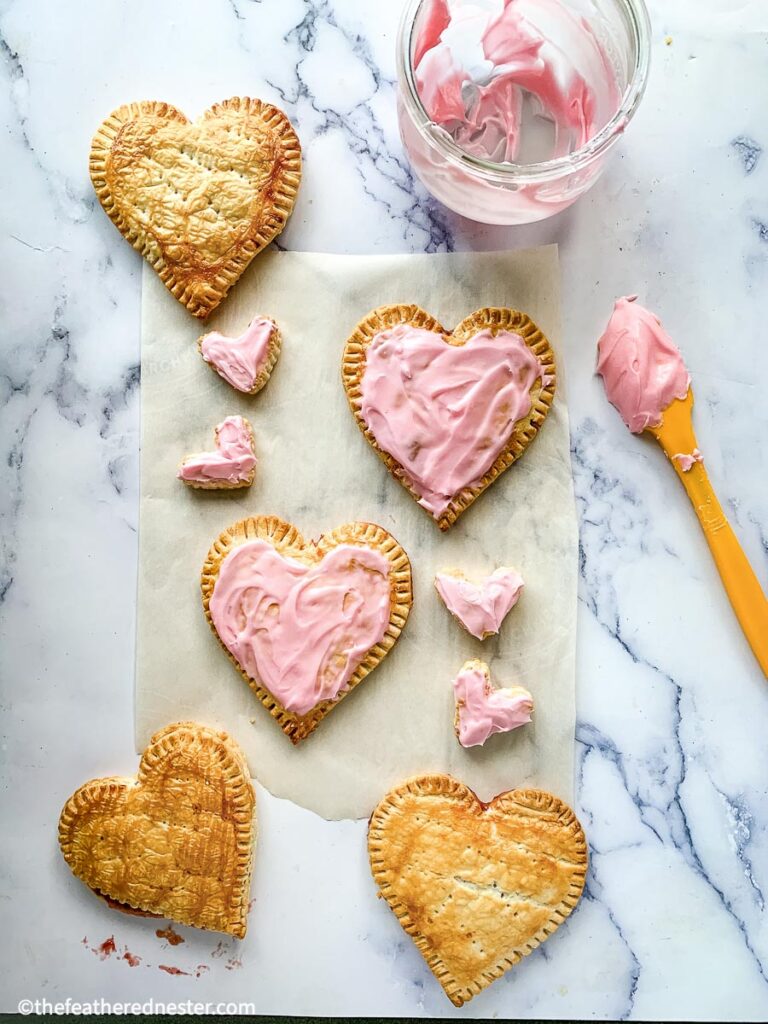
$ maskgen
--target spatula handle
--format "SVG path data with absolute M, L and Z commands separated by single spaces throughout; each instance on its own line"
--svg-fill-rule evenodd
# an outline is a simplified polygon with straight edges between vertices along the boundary
M 674 459 L 674 465 L 690 499 L 701 525 L 727 593 L 745 635 L 764 673 L 768 678 L 768 601 L 750 564 L 719 503 L 703 465 L 697 462 L 688 472 L 683 472 Z

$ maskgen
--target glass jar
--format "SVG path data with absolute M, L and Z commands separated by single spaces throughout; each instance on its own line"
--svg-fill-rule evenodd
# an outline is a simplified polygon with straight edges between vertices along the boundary
M 637 109 L 645 89 L 650 61 L 650 24 L 644 0 L 558 0 L 571 17 L 584 18 L 611 66 L 621 98 L 614 115 L 583 145 L 569 154 L 533 163 L 494 162 L 464 151 L 445 129 L 431 121 L 417 90 L 413 54 L 428 0 L 408 0 L 401 22 L 397 42 L 398 114 L 401 138 L 415 173 L 430 192 L 445 205 L 463 216 L 483 223 L 509 225 L 522 224 L 545 219 L 565 209 L 592 186 L 604 169 L 606 158 L 627 127 Z

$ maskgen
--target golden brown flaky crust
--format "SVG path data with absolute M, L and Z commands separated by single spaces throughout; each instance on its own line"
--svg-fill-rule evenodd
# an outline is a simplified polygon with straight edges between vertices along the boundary
M 204 319 L 216 308 L 256 254 L 283 230 L 294 205 L 301 176 L 301 154 L 299 141 L 285 114 L 274 106 L 249 97 L 234 97 L 212 106 L 194 123 L 167 102 L 139 101 L 119 107 L 97 128 L 90 153 L 90 175 L 101 205 L 127 240 L 146 257 L 173 295 L 196 316 Z
M 390 791 L 375 809 L 369 825 L 368 844 L 372 875 L 405 931 L 409 933 L 451 1001 L 459 1007 L 547 939 L 573 910 L 583 891 L 587 866 L 587 848 L 583 831 L 572 810 L 555 796 L 539 790 L 515 790 L 500 794 L 485 806 L 468 787 L 447 775 L 427 775 L 407 782 Z
M 183 924 L 244 937 L 246 932 L 252 856 L 256 830 L 254 794 L 244 757 L 229 735 L 192 723 L 175 723 L 154 735 L 142 757 L 136 778 L 111 777 L 91 780 L 77 790 L 64 805 L 58 825 L 61 851 L 74 874 L 111 903 L 172 919 Z
M 273 329 L 270 335 L 267 348 L 267 357 L 264 365 L 255 379 L 252 387 L 245 393 L 254 395 L 264 388 L 270 378 L 281 352 L 282 342 L 282 336 L 276 321 L 270 317 L 266 317 L 273 325 Z M 207 335 L 202 335 L 198 340 L 198 349 L 202 354 L 202 345 Z M 207 364 L 211 370 L 219 375 L 215 365 L 209 362 Z
M 545 387 L 539 379 L 533 384 L 531 412 L 516 424 L 506 444 L 489 470 L 477 485 L 465 488 L 454 496 L 447 509 L 436 520 L 441 531 L 447 530 L 489 485 L 520 457 L 537 434 L 554 399 L 556 374 L 554 354 L 547 339 L 534 322 L 524 313 L 508 308 L 484 308 L 471 313 L 449 334 L 436 319 L 416 305 L 386 305 L 373 310 L 359 323 L 346 343 L 343 355 L 342 376 L 349 403 L 359 428 L 390 471 L 417 501 L 418 496 L 408 482 L 401 464 L 388 453 L 380 448 L 362 416 L 361 382 L 365 369 L 366 351 L 375 334 L 402 324 L 408 324 L 443 335 L 447 344 L 462 345 L 482 330 L 489 329 L 494 337 L 503 329 L 518 334 L 537 357 L 550 379 Z
M 239 521 L 222 533 L 211 547 L 202 570 L 201 581 L 204 611 L 210 626 L 229 658 L 292 743 L 297 744 L 313 732 L 325 716 L 345 698 L 380 663 L 395 644 L 406 622 L 412 603 L 411 567 L 408 557 L 396 540 L 380 525 L 362 522 L 349 523 L 322 535 L 315 541 L 306 541 L 293 525 L 273 515 L 264 515 Z M 229 552 L 239 545 L 257 539 L 267 540 L 281 555 L 312 565 L 318 563 L 332 548 L 345 544 L 369 547 L 383 555 L 390 562 L 390 614 L 388 627 L 382 641 L 370 650 L 352 675 L 348 687 L 334 699 L 323 701 L 305 715 L 298 715 L 289 711 L 256 679 L 249 676 L 220 639 L 213 623 L 209 606 L 221 565 Z
M 220 480 L 214 479 L 202 482 L 184 479 L 180 478 L 185 485 L 194 489 L 207 490 L 231 490 L 247 488 L 251 486 L 255 478 L 256 466 L 254 466 L 244 479 L 236 481 Z M 241 417 L 250 436 L 250 443 L 251 450 L 255 457 L 255 445 L 253 431 L 251 424 L 245 417 Z M 216 440 L 218 440 L 218 428 L 214 432 Z M 186 458 L 193 458 L 196 456 L 192 455 Z

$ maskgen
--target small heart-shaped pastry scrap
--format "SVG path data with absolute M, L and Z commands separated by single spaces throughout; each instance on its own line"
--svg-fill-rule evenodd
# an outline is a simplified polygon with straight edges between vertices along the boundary
M 225 380 L 238 391 L 254 395 L 265 386 L 277 361 L 281 347 L 281 335 L 274 321 L 265 317 L 255 317 L 241 335 L 233 337 L 217 332 L 210 332 L 199 339 L 199 349 L 204 360 Z
M 572 810 L 555 796 L 539 790 L 515 790 L 501 794 L 485 805 L 469 788 L 447 775 L 426 775 L 392 789 L 375 809 L 369 825 L 368 845 L 372 874 L 382 894 L 454 1004 L 461 1006 L 547 939 L 573 910 L 583 891 L 587 866 L 587 848 L 583 831 Z
M 531 694 L 524 687 L 492 688 L 489 666 L 480 660 L 471 660 L 466 662 L 454 680 L 453 685 L 456 704 L 454 722 L 455 731 L 460 744 L 465 748 L 484 744 L 487 739 L 495 733 L 511 731 L 530 722 L 533 709 L 533 700 Z
M 259 516 L 240 521 L 221 534 L 210 550 L 202 572 L 203 604 L 208 622 L 243 677 L 294 744 L 311 734 L 321 720 L 383 660 L 398 638 L 408 616 L 412 601 L 411 572 L 408 557 L 394 538 L 380 526 L 361 522 L 347 524 L 313 541 L 306 541 L 294 526 L 274 516 Z
M 468 580 L 459 570 L 444 571 L 435 576 L 435 588 L 449 611 L 470 634 L 481 640 L 498 633 L 504 618 L 519 599 L 525 583 L 516 569 L 508 567 L 500 567 L 477 583 Z
M 92 780 L 79 788 L 64 805 L 59 822 L 59 845 L 73 874 L 114 906 L 170 918 L 179 923 L 244 937 L 246 932 L 252 855 L 255 838 L 255 796 L 242 752 L 228 735 L 193 723 L 176 723 L 155 734 L 143 755 L 136 778 L 111 777 Z
M 254 479 L 256 462 L 253 432 L 248 420 L 240 416 L 232 416 L 227 418 L 215 428 L 216 451 L 196 454 L 186 458 L 178 470 L 177 477 L 190 486 L 199 489 L 236 489 L 251 486 Z
M 524 452 L 538 432 L 551 405 L 555 388 L 555 359 L 548 340 L 526 314 L 507 308 L 483 308 L 469 315 L 449 334 L 425 311 L 414 305 L 381 306 L 362 320 L 346 343 L 341 374 L 349 403 L 361 431 L 388 468 L 444 531 L 448 529 L 488 486 Z
M 101 205 L 126 239 L 145 256 L 174 296 L 194 315 L 204 319 L 216 308 L 256 254 L 283 230 L 294 206 L 301 175 L 300 143 L 286 115 L 274 106 L 246 97 L 235 97 L 214 105 L 193 123 L 168 103 L 149 101 L 131 103 L 118 108 L 100 125 L 92 141 L 89 173 Z

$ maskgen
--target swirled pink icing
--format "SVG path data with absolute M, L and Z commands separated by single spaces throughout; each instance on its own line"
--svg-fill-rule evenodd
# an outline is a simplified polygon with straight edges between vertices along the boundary
M 223 643 L 250 677 L 260 682 L 287 710 L 303 716 L 322 701 L 335 699 L 348 685 L 352 675 L 369 650 L 383 639 L 389 623 L 391 590 L 388 559 L 372 548 L 343 544 L 331 549 L 319 562 L 311 565 L 282 555 L 266 540 L 258 539 L 236 546 L 222 561 L 209 605 L 212 622 Z
M 381 449 L 398 461 L 420 504 L 438 519 L 461 489 L 480 482 L 506 444 L 516 423 L 531 412 L 531 388 L 544 374 L 543 367 L 519 335 L 506 331 L 482 330 L 462 345 L 448 344 L 442 334 L 405 324 L 377 333 L 368 346 L 361 384 L 361 416 Z
M 534 100 L 536 112 L 554 123 L 555 136 L 552 150 L 539 157 L 544 159 L 562 156 L 586 144 L 617 111 L 621 97 L 614 68 L 589 22 L 557 0 L 427 0 L 418 24 L 413 57 L 417 90 L 430 120 L 447 131 L 466 152 L 485 159 L 512 162 L 519 158 L 521 141 L 530 128 L 524 129 L 524 99 L 527 94 Z
M 238 391 L 248 393 L 252 391 L 259 376 L 267 365 L 269 354 L 270 341 L 276 328 L 273 321 L 264 317 L 255 317 L 241 335 L 234 337 L 227 336 L 218 332 L 210 332 L 201 339 L 200 350 L 204 360 L 213 366 L 217 373 Z
M 495 690 L 491 684 L 488 666 L 480 661 L 468 661 L 462 668 L 453 683 L 456 704 L 455 727 L 459 741 L 464 748 L 481 745 L 494 733 L 511 731 L 530 722 L 533 709 L 533 700 L 531 694 L 521 686 Z
M 703 456 L 698 448 L 694 448 L 690 454 L 686 453 L 676 453 L 672 458 L 678 462 L 681 470 L 686 473 L 690 471 L 696 463 L 703 463 Z
M 501 566 L 477 584 L 453 572 L 438 573 L 435 578 L 435 588 L 448 609 L 462 624 L 470 634 L 481 640 L 498 633 L 502 622 L 510 610 L 518 602 L 525 582 L 515 569 Z
M 679 351 L 656 316 L 637 302 L 637 295 L 617 299 L 611 319 L 598 343 L 597 373 L 602 376 L 607 396 L 632 432 L 640 433 L 648 427 L 655 427 L 661 424 L 664 410 L 676 399 L 685 399 L 690 386 L 690 378 Z
M 256 463 L 253 446 L 253 435 L 251 427 L 247 420 L 240 416 L 232 416 L 227 418 L 215 428 L 216 451 L 197 454 L 186 458 L 177 472 L 178 478 L 188 483 L 208 483 L 218 481 L 232 484 L 249 482 Z

